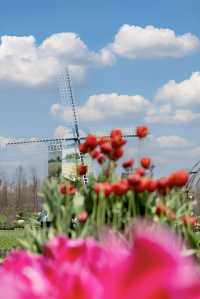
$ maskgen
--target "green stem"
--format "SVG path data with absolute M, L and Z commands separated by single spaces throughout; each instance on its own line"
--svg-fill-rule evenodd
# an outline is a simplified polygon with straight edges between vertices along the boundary
M 97 207 L 97 203 L 98 199 L 96 195 L 94 195 L 93 198 L 93 205 L 92 216 L 91 217 L 93 222 L 95 223 L 96 221 Z

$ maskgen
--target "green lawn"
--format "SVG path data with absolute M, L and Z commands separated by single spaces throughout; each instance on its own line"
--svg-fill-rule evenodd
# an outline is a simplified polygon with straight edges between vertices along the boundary
M 24 238 L 23 237 L 25 233 L 23 229 L 16 229 L 14 230 L 0 230 L 0 257 L 5 255 L 5 253 L 18 246 L 18 242 L 16 241 L 20 238 Z

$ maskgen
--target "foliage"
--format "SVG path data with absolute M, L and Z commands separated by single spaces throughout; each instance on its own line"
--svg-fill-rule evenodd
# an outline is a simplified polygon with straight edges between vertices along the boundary
M 6 223 L 7 223 L 7 219 L 6 215 L 2 214 L 0 214 L 0 225 L 2 225 Z
M 4 256 L 7 253 L 11 250 L 15 248 L 20 247 L 19 240 L 25 236 L 25 231 L 22 229 L 15 229 L 11 230 L 0 230 L 0 257 Z

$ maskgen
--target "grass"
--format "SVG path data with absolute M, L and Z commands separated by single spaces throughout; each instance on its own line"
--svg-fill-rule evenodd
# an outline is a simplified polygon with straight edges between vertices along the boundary
M 22 229 L 15 229 L 13 230 L 0 230 L 0 256 L 5 256 L 6 253 L 11 250 L 17 247 L 18 247 L 18 239 L 23 237 L 25 233 L 26 232 Z

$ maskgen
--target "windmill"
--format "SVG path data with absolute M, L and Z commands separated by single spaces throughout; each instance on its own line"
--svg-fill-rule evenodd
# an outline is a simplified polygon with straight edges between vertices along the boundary
M 71 82 L 71 78 L 69 72 L 66 67 L 61 74 L 59 80 L 59 90 L 61 101 L 64 106 L 70 104 L 72 111 L 72 126 L 73 136 L 66 138 L 38 138 L 14 140 L 7 142 L 5 146 L 19 145 L 38 144 L 43 144 L 47 145 L 49 153 L 53 153 L 57 151 L 61 152 L 65 150 L 69 144 L 73 146 L 78 158 L 76 163 L 84 164 L 85 158 L 79 151 L 79 146 L 81 142 L 85 140 L 86 137 L 80 136 L 80 132 L 78 118 L 75 101 L 73 94 Z M 130 132 L 131 133 L 125 133 L 124 136 L 126 138 L 130 138 L 137 137 L 136 135 Z M 87 182 L 87 177 L 84 175 L 83 180 L 86 185 Z M 108 137 L 107 135 L 103 137 Z
M 197 201 L 198 211 L 199 213 L 200 209 L 200 161 L 199 161 L 195 163 L 189 172 L 190 176 L 188 182 L 186 186 L 186 193 L 187 197 L 189 200 L 194 199 Z

